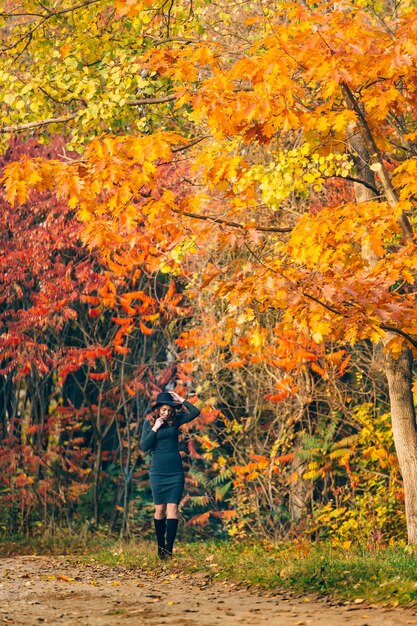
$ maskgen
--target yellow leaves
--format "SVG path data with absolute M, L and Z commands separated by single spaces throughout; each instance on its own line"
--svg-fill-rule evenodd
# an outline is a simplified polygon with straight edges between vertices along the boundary
M 396 216 L 387 203 L 375 202 L 356 204 L 347 204 L 340 207 L 325 209 L 316 216 L 306 216 L 300 219 L 292 232 L 288 245 L 288 249 L 294 260 L 311 268 L 326 270 L 338 263 L 342 266 L 354 268 L 356 264 L 363 266 L 368 262 L 362 255 L 362 247 L 366 242 L 376 254 L 382 255 L 385 250 L 385 246 L 389 245 L 398 231 Z
M 382 164 L 378 162 L 374 162 L 376 163 L 373 163 L 369 166 L 371 170 L 375 172 L 379 172 L 382 168 Z
M 230 157 L 226 157 L 224 154 L 214 159 L 214 160 L 206 169 L 207 182 L 212 186 L 216 186 L 220 189 L 225 190 L 229 189 L 229 184 L 235 182 L 238 177 L 238 172 L 242 164 L 243 159 L 239 155 Z
M 11 204 L 22 204 L 28 200 L 31 189 L 40 190 L 48 189 L 52 183 L 52 173 L 54 170 L 55 161 L 46 162 L 41 159 L 30 159 L 26 157 L 17 162 L 14 162 L 7 165 L 4 169 L 3 177 L 0 182 L 4 183 L 7 201 Z
M 122 17 L 126 16 L 133 17 L 139 14 L 143 10 L 152 6 L 154 0 L 115 0 L 115 5 L 118 17 Z
M 258 183 L 264 201 L 271 209 L 277 209 L 293 194 L 309 195 L 312 185 L 315 191 L 321 191 L 326 178 L 337 175 L 346 176 L 350 172 L 352 165 L 345 155 L 330 153 L 326 155 L 322 155 L 315 151 L 311 145 L 306 142 L 301 147 L 277 153 L 274 160 L 267 165 L 254 165 L 245 176 L 250 177 Z
M 70 53 L 72 49 L 72 45 L 70 41 L 68 39 L 67 42 L 60 46 L 59 48 L 59 52 L 61 59 L 65 59 Z
M 175 195 L 170 189 L 164 189 L 150 197 L 142 212 L 138 208 L 138 201 L 143 202 L 142 195 L 143 189 L 152 190 L 158 186 L 159 163 L 173 159 L 172 145 L 184 142 L 183 138 L 176 133 L 164 132 L 148 136 L 137 137 L 107 136 L 94 140 L 87 146 L 83 159 L 76 161 L 50 161 L 39 159 L 23 159 L 17 163 L 11 163 L 4 170 L 3 181 L 8 202 L 21 204 L 28 201 L 31 189 L 42 192 L 53 188 L 56 194 L 73 209 L 78 209 L 78 217 L 84 224 L 83 238 L 91 247 L 98 246 L 106 255 L 117 245 L 127 242 L 127 238 L 134 235 L 137 224 L 142 222 L 147 215 L 149 220 L 155 220 L 175 206 Z
M 215 61 L 215 48 L 212 48 L 207 45 L 203 43 L 196 45 L 192 53 L 192 58 L 195 63 L 199 65 L 207 65 L 211 66 Z
M 369 332 L 369 336 L 372 342 L 376 344 L 380 343 L 381 341 L 385 336 L 385 331 L 383 330 L 378 326 L 373 325 L 372 327 L 371 325 Z
M 330 322 L 322 319 L 322 316 L 319 317 L 316 313 L 316 315 L 310 317 L 310 321 L 311 335 L 314 342 L 318 344 L 322 343 L 324 339 L 330 334 L 332 330 L 332 326 Z
M 417 192 L 417 157 L 410 158 L 402 163 L 394 170 L 393 177 L 393 182 L 396 187 L 399 188 L 400 198 L 403 201 L 413 199 Z
M 257 327 L 253 332 L 250 338 L 250 342 L 251 344 L 255 349 L 255 350 L 259 351 L 263 348 L 266 336 L 266 331 L 260 327 Z
M 63 574 L 59 574 L 56 578 L 58 579 L 56 580 L 60 580 L 64 582 L 71 582 L 75 581 L 75 578 L 71 577 L 67 577 L 69 576 Z
M 334 113 L 330 120 L 329 120 L 331 127 L 336 133 L 345 134 L 348 126 L 350 122 L 354 122 L 356 119 L 356 112 L 348 110 L 341 111 L 343 112 Z
M 399 358 L 404 350 L 405 340 L 401 336 L 397 335 L 393 335 L 391 339 L 385 344 L 384 349 L 385 351 L 389 351 L 394 358 Z
M 378 447 L 373 445 L 363 450 L 363 455 L 365 458 L 369 458 L 374 461 L 378 461 L 381 468 L 386 468 L 388 463 L 388 458 L 389 456 L 387 450 L 384 448 Z

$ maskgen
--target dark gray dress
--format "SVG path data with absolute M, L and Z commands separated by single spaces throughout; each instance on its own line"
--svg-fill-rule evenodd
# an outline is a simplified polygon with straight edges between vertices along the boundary
M 182 407 L 177 413 L 174 424 L 170 426 L 165 422 L 156 433 L 152 430 L 149 420 L 145 420 L 142 428 L 141 447 L 143 451 L 151 451 L 152 457 L 149 475 L 154 504 L 174 503 L 179 504 L 181 499 L 184 486 L 184 471 L 178 445 L 179 428 L 184 424 L 194 420 L 200 413 L 199 409 L 189 402 L 184 401 Z

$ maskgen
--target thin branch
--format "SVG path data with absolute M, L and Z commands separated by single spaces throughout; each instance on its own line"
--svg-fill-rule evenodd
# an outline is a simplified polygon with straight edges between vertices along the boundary
M 9 46 L 1 49 L 2 53 L 15 48 L 26 39 L 30 40 L 25 44 L 24 51 L 27 48 L 35 31 L 37 30 L 50 19 L 57 16 L 83 8 L 91 4 L 96 4 L 102 0 L 86 0 L 86 1 L 72 7 L 53 12 L 54 11 L 49 12 L 45 15 L 39 15 L 40 19 L 36 24 L 36 19 L 29 23 L 34 25 L 31 30 L 23 34 L 14 42 Z M 0 17 L 10 18 L 19 14 L 0 14 Z M 18 57 L 23 53 L 21 52 Z
M 74 113 L 69 115 L 60 117 L 52 118 L 47 119 L 39 121 L 25 123 L 13 127 L 9 126 L 0 128 L 0 134 L 11 133 L 40 127 L 46 125 L 57 123 L 64 123 L 76 118 L 79 113 Z
M 164 103 L 178 99 L 178 95 L 173 94 L 172 95 L 164 96 L 157 98 L 144 98 L 131 101 L 125 103 L 130 106 L 157 104 Z
M 75 101 L 80 101 L 83 106 L 87 106 L 86 101 L 81 98 L 77 98 L 73 97 L 67 100 L 59 100 L 50 94 L 48 92 L 44 87 L 40 86 L 37 88 L 49 99 L 56 104 L 61 106 L 64 105 L 68 105 Z
M 412 338 L 411 336 L 400 329 L 381 324 L 380 327 L 381 329 L 398 334 L 403 337 L 408 341 L 409 341 L 414 348 L 417 348 L 417 341 Z
M 303 291 L 302 293 L 304 297 L 305 297 L 315 302 L 331 312 L 335 314 L 345 318 L 348 317 L 348 316 L 340 311 L 337 310 L 323 302 L 314 296 L 311 295 Z
M 44 14 L 26 12 L 16 13 L 0 13 L 0 17 L 5 18 L 17 17 L 30 16 L 36 16 L 41 18 L 45 21 L 53 17 L 77 10 L 86 6 L 100 2 L 102 0 L 86 0 L 86 1 L 74 6 L 66 8 L 61 10 L 55 11 L 49 11 L 46 15 Z
M 219 217 L 213 216 L 207 216 L 203 215 L 180 210 L 171 207 L 171 210 L 175 213 L 189 217 L 195 219 L 209 221 L 223 225 L 244 230 L 254 230 L 262 232 L 268 232 L 285 233 L 293 231 L 292 227 L 273 228 L 269 228 L 257 226 L 253 227 L 248 227 L 242 224 L 235 222 L 231 222 Z
M 14 17 L 37 17 L 41 18 L 45 17 L 45 15 L 41 13 L 22 12 L 20 13 L 0 13 L 0 18 L 4 18 L 6 19 Z
M 182 146 L 172 148 L 172 152 L 175 153 L 180 152 L 192 147 L 197 144 L 206 139 L 210 137 L 210 135 L 207 135 L 197 138 Z
M 406 339 L 414 348 L 417 348 L 417 340 L 414 340 L 411 336 L 400 329 L 382 324 L 379 327 L 383 330 L 391 332 L 399 335 Z M 315 302 L 331 312 L 346 319 L 350 316 L 337 310 L 323 302 L 317 298 L 303 291 L 303 295 L 307 298 Z
M 197 43 L 195 44 L 202 43 L 197 40 L 192 38 L 184 37 L 171 37 L 173 38 L 169 38 L 161 40 L 154 41 L 152 42 L 154 46 L 164 45 L 164 44 L 176 42 L 185 43 Z
M 368 188 L 375 193 L 376 196 L 380 195 L 379 194 L 378 190 L 372 184 L 367 182 L 367 181 L 355 178 L 356 177 L 346 176 L 334 175 L 332 176 L 327 177 L 330 178 L 338 178 L 350 181 L 356 183 L 360 184 Z
M 304 291 L 302 291 L 303 296 L 315 302 L 327 310 L 343 318 L 348 319 L 349 317 L 347 314 L 342 312 L 323 302 L 319 299 Z M 413 339 L 414 338 L 400 329 L 382 324 L 379 327 L 383 330 L 387 331 L 392 332 L 401 336 L 407 340 L 414 348 L 417 348 L 417 340 Z M 256 253 L 245 243 L 244 245 L 255 258 L 266 268 L 270 271 L 276 274 L 279 274 L 275 269 L 264 263 Z M 288 281 L 289 279 L 284 275 L 286 274 L 281 273 L 280 275 Z
M 165 103 L 171 101 L 177 100 L 181 97 L 176 94 L 172 94 L 170 95 L 152 98 L 145 98 L 133 100 L 126 103 L 129 106 L 156 104 Z M 241 86 L 241 87 L 234 89 L 233 93 L 248 92 L 252 92 L 254 87 L 245 86 Z
M 64 123 L 76 118 L 78 114 L 78 113 L 69 114 L 65 116 L 53 118 L 48 118 L 43 120 L 25 123 L 23 124 L 11 127 L 11 126 L 0 128 L 0 134 L 3 134 L 13 132 L 17 132 L 56 123 Z M 177 96 L 172 95 L 159 98 L 148 98 L 126 103 L 131 106 L 142 104 L 143 105 L 163 103 L 177 98 Z M 205 136 L 201 138 L 197 139 L 186 145 L 178 148 L 174 148 L 173 151 L 176 152 L 187 149 L 206 138 Z M 49 98 L 49 94 L 47 94 Z

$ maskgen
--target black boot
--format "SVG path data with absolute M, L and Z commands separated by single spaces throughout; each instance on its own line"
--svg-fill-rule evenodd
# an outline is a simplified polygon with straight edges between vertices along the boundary
M 168 518 L 166 524 L 166 552 L 168 557 L 172 556 L 173 551 L 173 547 L 177 531 L 178 525 L 178 519 L 172 518 Z
M 158 557 L 162 559 L 166 558 L 165 540 L 166 520 L 165 518 L 161 519 L 154 518 L 154 522 L 157 540 L 158 546 Z

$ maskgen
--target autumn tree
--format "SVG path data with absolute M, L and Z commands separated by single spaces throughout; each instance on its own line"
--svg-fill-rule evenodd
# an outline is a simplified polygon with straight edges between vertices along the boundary
M 129 263 L 128 243 L 148 269 L 185 274 L 191 255 L 206 259 L 199 288 L 209 288 L 224 304 L 224 322 L 232 342 L 240 315 L 249 323 L 239 334 L 247 337 L 248 356 L 267 338 L 262 320 L 267 310 L 276 312 L 280 333 L 293 331 L 318 345 L 328 340 L 343 345 L 366 341 L 384 346 L 394 437 L 404 481 L 409 541 L 417 542 L 417 437 L 412 390 L 412 355 L 416 347 L 414 206 L 416 155 L 415 145 L 416 9 L 406 1 L 392 14 L 377 5 L 367 8 L 348 1 L 332 6 L 325 4 L 266 2 L 240 8 L 241 30 L 230 28 L 238 6 L 173 3 L 123 1 L 76 4 L 63 2 L 52 11 L 37 9 L 27 0 L 23 9 L 10 8 L 3 15 L 8 42 L 2 47 L 6 63 L 2 78 L 10 84 L 2 134 L 37 129 L 52 133 L 58 124 L 68 124 L 69 146 L 80 151 L 79 157 L 27 160 L 7 167 L 4 179 L 9 202 L 25 203 L 31 189 L 50 190 L 76 211 L 84 224 L 83 239 L 109 259 L 119 245 L 121 263 Z M 373 192 L 364 203 L 359 199 L 316 207 L 315 196 L 326 192 L 327 180 L 340 177 Z M 179 166 L 185 156 L 189 163 L 185 174 L 186 192 L 159 185 L 159 172 L 169 161 Z M 245 246 L 250 256 L 245 264 L 233 258 L 223 266 L 219 252 L 234 245 Z M 147 238 L 139 243 L 133 234 L 139 225 Z M 92 34 L 85 48 L 84 34 L 88 26 Z M 50 71 L 51 56 L 57 61 Z
M 132 481 L 141 464 L 135 444 L 140 433 L 141 421 L 152 396 L 169 383 L 181 380 L 181 370 L 176 364 L 174 339 L 189 311 L 175 282 L 166 274 L 148 276 L 132 256 L 130 268 L 124 263 L 121 271 L 114 258 L 110 266 L 101 262 L 97 252 L 89 252 L 81 241 L 82 225 L 71 208 L 57 201 L 54 193 L 32 193 L 30 202 L 13 207 L 1 196 L 0 238 L 2 251 L 0 262 L 0 378 L 1 428 L 0 461 L 1 467 L 0 498 L 8 507 L 5 521 L 8 528 L 28 532 L 37 523 L 53 527 L 56 522 L 70 526 L 83 516 L 76 512 L 84 501 L 84 514 L 97 524 L 100 518 L 110 520 L 126 537 L 129 532 L 129 504 L 132 497 Z M 57 137 L 46 147 L 35 140 L 13 142 L 3 157 L 3 165 L 22 156 L 55 156 L 64 146 L 63 137 Z M 114 501 L 112 511 L 105 510 L 104 495 Z

